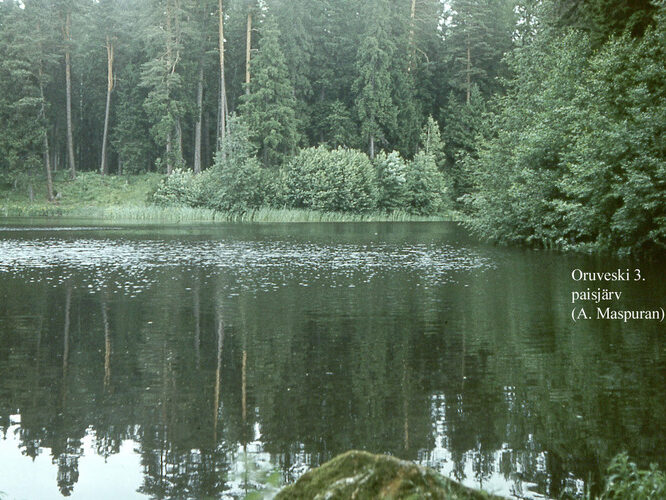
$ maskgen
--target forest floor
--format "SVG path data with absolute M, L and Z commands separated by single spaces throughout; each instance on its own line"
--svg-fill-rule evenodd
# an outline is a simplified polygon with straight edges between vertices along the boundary
M 95 172 L 79 172 L 75 180 L 70 180 L 67 172 L 58 172 L 54 177 L 54 191 L 57 199 L 52 202 L 48 200 L 45 183 L 41 181 L 32 183 L 32 201 L 30 197 L 30 183 L 27 179 L 16 183 L 0 180 L 0 216 L 13 217 L 67 216 L 139 221 L 143 220 L 179 222 L 192 221 L 283 222 L 354 222 L 377 221 L 446 221 L 457 220 L 454 213 L 428 217 L 410 215 L 404 212 L 386 213 L 374 212 L 363 214 L 336 212 L 325 212 L 303 209 L 272 208 L 268 207 L 250 211 L 242 214 L 219 212 L 210 209 L 181 206 L 159 206 L 152 203 L 152 196 L 165 175 L 151 173 L 122 176 L 112 175 L 102 176 Z

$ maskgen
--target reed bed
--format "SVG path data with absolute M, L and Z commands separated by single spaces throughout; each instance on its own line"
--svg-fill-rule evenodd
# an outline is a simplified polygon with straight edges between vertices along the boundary
M 340 212 L 326 212 L 306 209 L 276 208 L 267 207 L 243 212 L 222 212 L 204 208 L 196 208 L 184 206 L 169 206 L 147 205 L 95 207 L 63 207 L 56 205 L 37 204 L 33 206 L 21 205 L 0 207 L 0 215 L 7 217 L 36 216 L 59 217 L 80 217 L 110 220 L 172 222 L 222 222 L 255 223 L 347 222 L 370 222 L 449 221 L 458 220 L 454 212 L 436 216 L 419 216 L 400 211 L 387 213 L 381 212 L 372 212 L 360 214 Z

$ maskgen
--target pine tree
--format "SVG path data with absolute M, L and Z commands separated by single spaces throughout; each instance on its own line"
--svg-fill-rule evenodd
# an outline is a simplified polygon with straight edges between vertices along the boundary
M 508 0 L 452 0 L 450 4 L 451 10 L 451 22 L 447 29 L 446 40 L 449 51 L 449 59 L 454 72 L 449 83 L 452 88 L 458 90 L 466 103 L 470 103 L 473 84 L 479 88 L 482 95 L 487 96 L 499 90 L 499 82 L 497 77 L 503 72 L 502 57 L 511 47 L 514 25 L 513 4 Z

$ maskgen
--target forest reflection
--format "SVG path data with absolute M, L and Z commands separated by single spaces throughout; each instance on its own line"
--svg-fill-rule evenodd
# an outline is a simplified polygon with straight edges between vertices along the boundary
M 26 280 L 25 272 L 1 276 L 4 298 L 0 311 L 0 430 L 15 432 L 22 454 L 32 458 L 48 452 L 57 468 L 57 488 L 63 496 L 75 492 L 87 440 L 104 459 L 119 453 L 124 443 L 131 442 L 140 458 L 143 481 L 137 493 L 156 498 L 242 496 L 252 491 L 275 487 L 350 448 L 388 453 L 429 465 L 459 480 L 505 494 L 577 495 L 587 487 L 598 488 L 603 469 L 614 454 L 624 450 L 645 463 L 664 460 L 664 346 L 658 326 L 572 325 L 565 302 L 571 285 L 559 259 L 532 261 L 519 256 L 494 268 L 455 275 L 455 283 L 429 283 L 413 271 L 376 272 L 369 281 L 351 273 L 345 286 L 324 286 L 326 280 L 305 283 L 297 271 L 279 289 L 268 291 L 238 286 L 239 275 L 232 270 L 176 266 L 152 272 L 150 285 L 137 295 L 112 291 L 117 277 L 110 271 L 99 290 L 91 291 L 86 273 L 57 266 L 39 272 L 39 279 Z M 537 266 L 543 275 L 534 280 Z

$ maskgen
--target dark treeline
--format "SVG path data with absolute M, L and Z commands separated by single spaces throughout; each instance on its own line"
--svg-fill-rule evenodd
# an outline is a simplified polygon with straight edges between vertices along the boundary
M 96 170 L 104 174 L 188 170 L 195 175 L 211 169 L 204 182 L 185 177 L 166 189 L 161 199 L 227 210 L 269 205 L 341 210 L 396 209 L 429 215 L 451 206 L 467 212 L 477 233 L 496 240 L 562 248 L 606 249 L 630 253 L 663 250 L 666 237 L 664 219 L 664 2 L 645 0 L 589 0 L 584 2 L 541 0 L 266 0 L 150 0 L 7 0 L 0 2 L 0 173 L 9 185 L 45 178 L 49 200 L 55 196 L 50 179 L 54 171 Z M 359 150 L 374 160 L 371 167 L 357 157 L 302 150 L 320 147 Z M 354 177 L 353 186 L 332 187 L 326 178 Z M 300 175 L 314 178 L 310 185 L 295 186 L 289 182 Z M 234 114 L 241 134 L 233 135 Z M 360 195 L 360 205 L 347 203 Z

